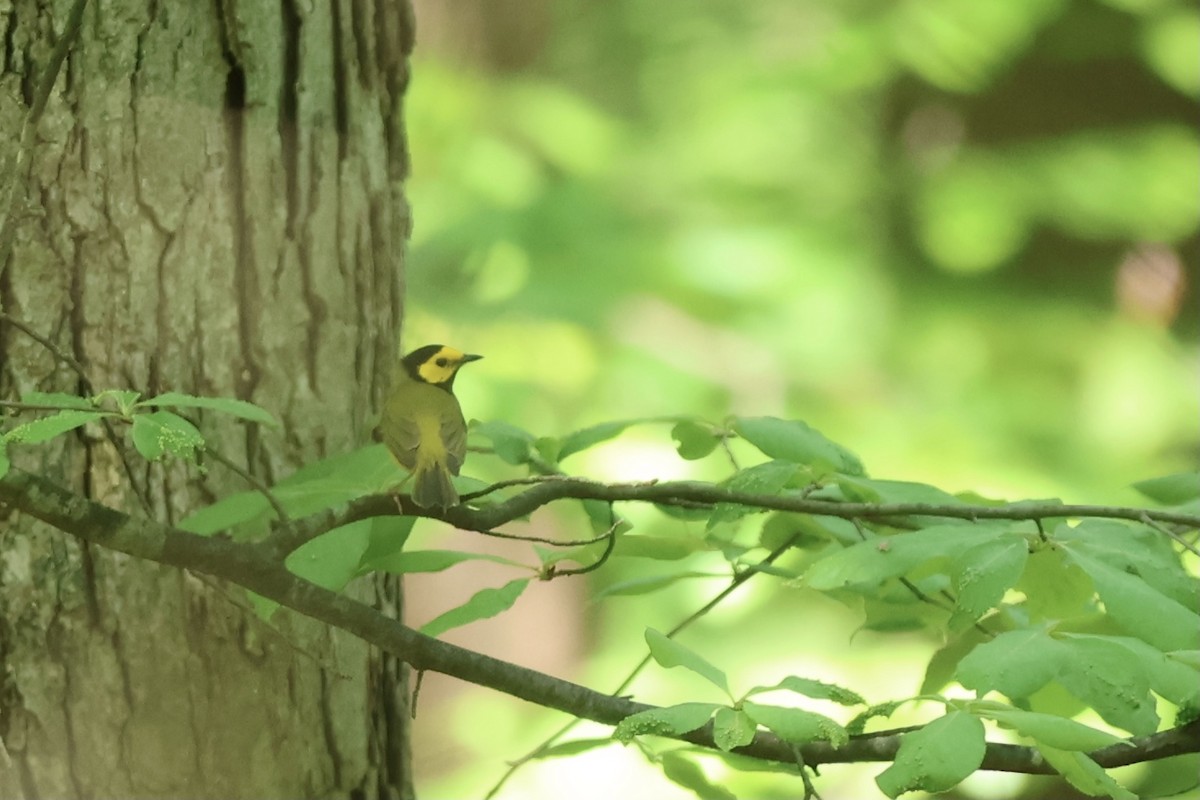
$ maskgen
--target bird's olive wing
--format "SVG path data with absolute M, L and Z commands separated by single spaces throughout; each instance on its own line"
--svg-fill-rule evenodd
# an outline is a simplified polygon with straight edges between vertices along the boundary
M 420 440 L 419 431 L 415 421 L 406 417 L 394 414 L 385 414 L 380 426 L 383 440 L 400 464 L 410 470 L 415 468 L 417 452 Z
M 456 402 L 452 407 L 446 409 L 442 414 L 440 430 L 447 454 L 447 467 L 453 475 L 458 475 L 466 455 L 467 439 L 467 429 L 465 420 Z

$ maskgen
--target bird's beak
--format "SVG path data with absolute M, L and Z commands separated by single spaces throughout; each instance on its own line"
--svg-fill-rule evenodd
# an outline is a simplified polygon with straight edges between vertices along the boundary
M 476 361 L 481 359 L 484 357 L 482 355 L 472 354 L 466 354 L 460 359 L 460 364 L 464 364 L 470 362 Z

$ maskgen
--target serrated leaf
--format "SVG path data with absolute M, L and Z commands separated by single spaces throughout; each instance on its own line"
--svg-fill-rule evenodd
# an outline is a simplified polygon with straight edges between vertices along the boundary
M 1138 800 L 1136 795 L 1120 786 L 1095 762 L 1083 753 L 1076 751 L 1067 751 L 1043 745 L 1036 747 L 1049 764 L 1063 776 L 1069 783 L 1088 796 L 1107 796 L 1116 800 Z
M 166 455 L 191 461 L 195 460 L 197 450 L 202 449 L 205 443 L 202 435 L 190 422 L 171 412 L 164 411 L 135 414 L 132 421 L 131 437 L 139 453 L 148 460 L 156 460 Z
M 512 607 L 531 580 L 524 578 L 514 580 L 499 588 L 489 588 L 479 591 L 466 603 L 442 614 L 421 627 L 420 631 L 425 635 L 436 637 L 454 628 L 476 621 L 493 617 Z
M 751 720 L 769 729 L 782 739 L 793 744 L 804 744 L 819 740 L 826 740 L 835 748 L 842 746 L 850 739 L 844 727 L 826 716 L 800 709 L 755 703 L 750 701 L 744 701 L 741 708 Z
M 717 710 L 714 718 L 713 733 L 714 742 L 721 750 L 728 751 L 749 744 L 754 738 L 756 731 L 756 724 L 743 711 L 731 708 L 724 707 Z
M 197 509 L 178 523 L 178 528 L 202 536 L 208 536 L 263 517 L 270 512 L 271 506 L 266 497 L 258 492 L 241 492 L 224 498 L 210 505 Z
M 1089 575 L 1108 614 L 1125 631 L 1146 641 L 1163 651 L 1188 648 L 1200 639 L 1200 615 L 1158 591 L 1141 578 L 1118 569 L 1076 548 L 1070 548 L 1070 558 Z
M 891 716 L 900 706 L 909 701 L 905 700 L 897 700 L 873 705 L 857 715 L 845 726 L 848 733 L 853 736 L 864 734 L 866 725 L 870 720 L 881 717 L 886 718 Z
M 1060 640 L 1068 654 L 1056 678 L 1069 692 L 1082 700 L 1108 723 L 1137 735 L 1147 735 L 1157 730 L 1159 719 L 1155 709 L 1155 701 L 1151 694 L 1147 672 L 1135 655 L 1119 643 L 1100 636 L 1082 636 L 1066 635 Z
M 587 449 L 616 437 L 632 426 L 649 422 L 659 421 L 655 418 L 639 418 L 635 419 L 605 422 L 573 432 L 562 438 L 558 454 L 558 460 L 563 460 L 569 456 Z
M 684 420 L 679 422 L 671 429 L 671 435 L 676 444 L 677 453 L 685 460 L 698 460 L 707 456 L 717 447 L 721 440 L 721 436 L 716 433 L 712 426 L 689 420 Z
M 535 439 L 533 435 L 508 423 L 500 421 L 490 421 L 482 423 L 472 423 L 470 430 L 475 433 L 490 440 L 495 454 L 507 463 L 514 465 L 527 464 L 531 458 L 531 451 Z
M 949 558 L 984 541 L 1004 536 L 1005 528 L 997 526 L 963 523 L 951 523 L 885 537 L 877 537 L 834 552 L 814 563 L 805 574 L 804 581 L 811 589 L 826 590 L 862 586 L 876 586 L 886 579 L 901 576 L 920 566 L 927 566 L 936 560 Z
M 933 793 L 947 791 L 975 772 L 982 763 L 986 748 L 983 723 L 977 718 L 962 711 L 952 711 L 920 729 L 903 735 L 894 762 L 876 778 L 877 785 L 888 797 L 895 798 L 907 791 L 922 790 Z
M 529 566 L 505 558 L 484 553 L 436 550 L 415 550 L 396 552 L 382 556 L 364 564 L 365 569 L 398 574 L 439 572 L 466 561 L 487 561 L 528 570 Z
M 695 793 L 700 800 L 737 800 L 736 796 L 724 788 L 709 781 L 698 765 L 678 752 L 669 752 L 662 755 L 660 762 L 665 776 L 674 783 Z
M 307 542 L 287 556 L 285 563 L 290 572 L 310 582 L 338 593 L 357 575 L 360 560 L 368 545 L 370 533 L 370 519 L 360 521 L 333 529 Z
M 91 399 L 72 394 L 57 392 L 47 392 L 31 391 L 21 394 L 21 401 L 26 404 L 67 408 L 85 410 L 96 410 Z
M 788 676 L 778 683 L 770 686 L 757 686 L 745 693 L 746 697 L 757 694 L 780 690 L 784 690 L 800 694 L 815 699 L 829 700 L 844 706 L 866 704 L 865 699 L 855 692 L 840 686 L 823 682 L 818 680 L 793 676 Z
M 669 638 L 660 632 L 651 628 L 647 628 L 644 635 L 652 657 L 661 666 L 666 668 L 683 667 L 706 679 L 729 694 L 727 679 L 725 673 L 693 651 Z
M 106 416 L 111 416 L 109 412 L 82 410 L 64 410 L 48 416 L 19 425 L 6 432 L 1 438 L 8 443 L 39 444 Z
M 968 627 L 1001 602 L 1007 590 L 1013 586 L 1023 573 L 1028 555 L 1028 544 L 1020 535 L 1007 535 L 1002 537 L 980 543 L 967 549 L 955 559 L 950 571 L 954 591 L 956 595 L 954 611 L 949 621 L 950 632 L 958 632 Z
M 1037 629 L 1023 629 L 1003 633 L 975 648 L 961 660 L 955 673 L 960 684 L 981 694 L 991 691 L 998 691 L 1014 700 L 1029 696 L 1055 677 L 1069 658 L 1069 651 L 1063 644 Z
M 1176 505 L 1200 498 L 1200 472 L 1190 471 L 1152 478 L 1134 483 L 1132 487 L 1143 495 L 1151 500 L 1164 505 Z
M 976 709 L 979 715 L 997 722 L 1045 745 L 1059 749 L 1086 752 L 1121 742 L 1122 738 L 1063 717 L 1013 708 L 989 708 Z
M 627 717 L 621 721 L 614 730 L 613 736 L 616 740 L 627 743 L 636 736 L 645 735 L 678 736 L 700 728 L 707 723 L 717 709 L 724 706 L 711 703 L 686 703 L 667 707 L 650 709 Z
M 142 400 L 135 404 L 139 407 L 156 406 L 169 406 L 183 408 L 197 408 L 215 411 L 277 428 L 281 425 L 274 416 L 256 404 L 234 398 L 194 396 L 176 392 L 165 392 L 154 397 Z
M 770 458 L 811 466 L 819 472 L 838 472 L 850 475 L 864 475 L 865 471 L 859 458 L 849 450 L 830 440 L 818 431 L 800 420 L 785 420 L 773 417 L 734 417 L 732 427 L 735 432 Z

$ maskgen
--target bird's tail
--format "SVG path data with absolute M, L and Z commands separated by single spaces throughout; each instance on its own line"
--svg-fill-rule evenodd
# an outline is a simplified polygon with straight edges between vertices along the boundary
M 435 462 L 428 464 L 418 465 L 414 477 L 414 485 L 411 496 L 415 504 L 423 508 L 440 508 L 444 510 L 460 504 L 458 494 L 452 483 L 450 471 L 442 464 Z

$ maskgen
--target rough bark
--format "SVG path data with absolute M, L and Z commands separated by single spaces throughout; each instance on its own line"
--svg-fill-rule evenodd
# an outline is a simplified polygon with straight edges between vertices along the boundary
M 413 28 L 407 4 L 393 0 L 335 0 L 328 4 L 92 0 L 22 160 L 19 134 L 71 4 L 19 0 L 0 13 L 4 62 L 0 74 L 0 163 L 16 166 L 0 182 L 18 180 L 11 254 L 0 266 L 0 312 L 39 333 L 82 366 L 92 387 L 239 397 L 265 406 L 281 419 L 283 434 L 198 414 L 209 443 L 268 482 L 305 462 L 365 441 L 394 355 L 402 301 L 402 260 L 409 219 L 401 188 L 407 168 L 401 109 Z M 350 637 L 294 617 L 257 620 L 242 593 L 183 572 L 79 544 L 16 513 L 0 521 L 0 797 L 185 797 L 410 796 L 403 676 L 397 663 Z M 15 462 L 105 503 L 174 522 L 196 505 L 245 485 L 213 463 L 204 477 L 177 463 L 145 465 L 123 438 L 91 427 L 48 446 L 21 449 Z M 78 372 L 17 326 L 0 317 L 0 397 L 12 399 L 27 391 L 88 391 Z M 357 595 L 398 614 L 398 588 L 382 582 L 356 587 Z

